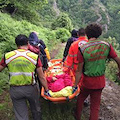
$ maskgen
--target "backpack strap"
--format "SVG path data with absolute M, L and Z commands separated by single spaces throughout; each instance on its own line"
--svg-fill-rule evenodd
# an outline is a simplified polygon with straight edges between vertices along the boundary
M 83 56 L 82 49 L 81 51 L 80 45 L 78 48 L 82 56 Z

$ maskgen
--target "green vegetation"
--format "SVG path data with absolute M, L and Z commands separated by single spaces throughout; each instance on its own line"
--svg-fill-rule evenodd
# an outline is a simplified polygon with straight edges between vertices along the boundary
M 39 38 L 44 40 L 44 41 L 47 45 L 49 44 L 48 48 L 51 47 L 50 44 L 54 44 L 55 42 L 55 45 L 57 40 L 57 42 L 61 41 L 65 41 L 68 39 L 66 38 L 70 36 L 70 35 L 69 31 L 67 29 L 63 28 L 59 28 L 56 30 L 49 31 L 51 30 L 43 27 L 39 27 L 25 20 L 19 21 L 16 20 L 12 18 L 8 15 L 6 14 L 0 13 L 0 28 L 1 32 L 0 37 L 0 47 L 1 45 L 0 51 L 1 55 L 6 52 L 7 52 L 16 48 L 14 40 L 17 35 L 20 34 L 24 34 L 28 36 L 32 31 L 37 31 L 39 34 Z
M 16 19 L 22 21 L 20 20 L 24 20 L 23 19 L 28 21 L 37 25 L 41 25 L 39 24 L 40 20 L 40 16 L 37 11 L 39 9 L 43 7 L 47 2 L 46 0 L 24 0 L 20 1 L 16 0 L 0 0 L 1 6 L 2 11 L 5 12 L 6 12 L 10 14 Z
M 5 72 L 0 72 L 0 96 L 3 92 L 3 91 L 9 88 L 8 79 L 8 73 L 6 68 L 4 71 Z
M 76 102 L 75 98 L 72 102 L 60 103 L 52 103 L 48 101 L 44 101 L 44 103 L 42 107 L 43 117 L 44 120 L 56 120 L 56 118 L 59 120 L 74 120 L 74 118 L 72 114 L 73 110 L 73 107 L 75 107 L 75 100 Z M 47 111 L 46 109 L 47 107 Z
M 88 23 L 95 22 L 98 20 L 99 20 L 99 24 L 100 22 L 103 26 L 103 28 L 105 31 L 104 37 L 108 38 L 109 36 L 114 37 L 120 44 L 120 39 L 119 41 L 120 35 L 120 30 L 118 26 L 120 26 L 120 3 L 119 5 L 120 0 L 113 0 L 115 1 L 109 0 L 100 0 L 96 1 L 92 0 L 56 0 L 58 9 L 59 9 L 61 13 L 66 13 L 71 20 L 73 27 L 76 28 L 85 27 Z M 52 24 L 55 18 L 56 20 L 55 11 L 53 16 L 52 17 L 53 11 L 53 0 L 49 0 L 49 2 L 46 7 L 46 8 L 50 10 L 47 12 L 45 12 L 46 11 L 44 8 L 42 12 L 42 14 L 44 10 L 44 15 L 45 16 L 50 16 L 48 17 L 44 19 L 46 19 L 48 18 L 46 21 L 49 21 L 50 24 L 48 25 Z M 53 18 L 52 19 L 48 19 L 50 18 L 49 17 Z M 101 19 L 99 19 L 100 17 L 101 15 Z M 41 15 L 41 12 L 40 13 Z
M 69 30 L 70 31 L 71 31 L 73 27 L 70 19 L 67 14 L 63 13 L 65 14 L 61 14 L 61 15 L 56 18 L 58 19 L 55 19 L 51 25 L 51 26 L 53 30 L 59 28 L 65 28 Z
M 50 30 L 49 28 L 39 27 L 25 20 L 23 20 L 19 21 L 7 14 L 3 13 L 0 12 L 0 31 L 1 29 L 0 38 L 0 60 L 6 52 L 16 49 L 16 46 L 14 41 L 15 37 L 19 34 L 24 34 L 28 36 L 32 31 L 37 31 L 39 34 L 39 38 L 42 39 L 43 39 L 47 46 L 50 51 L 54 48 L 52 47 L 55 46 L 59 43 L 67 40 L 67 37 L 70 37 L 70 34 L 68 30 L 64 28 L 59 28 L 55 30 Z M 8 80 L 8 72 L 6 68 L 3 72 L 0 72 L 0 102 L 1 100 L 0 107 L 0 119 L 2 120 L 6 119 L 7 120 L 14 120 L 13 114 L 12 105 L 8 92 L 7 93 L 5 97 L 4 91 L 6 91 L 9 89 Z M 46 116 L 46 113 L 44 113 L 43 116 Z M 46 112 L 48 108 L 45 108 L 45 110 Z M 49 116 L 48 114 L 47 119 Z M 44 102 L 43 105 L 44 107 Z M 54 115 L 53 117 L 55 117 Z
M 97 0 L 99 1 L 91 0 L 55 0 L 57 4 L 55 7 L 54 0 L 20 0 L 22 1 L 14 0 L 0 0 L 0 38 L 0 60 L 6 52 L 16 49 L 16 46 L 14 42 L 15 37 L 19 34 L 24 34 L 28 36 L 32 31 L 37 31 L 39 34 L 39 38 L 43 40 L 46 44 L 50 52 L 58 45 L 62 42 L 66 42 L 70 35 L 70 31 L 74 28 L 78 29 L 81 27 L 86 27 L 86 25 L 92 22 L 100 22 L 103 26 L 103 36 L 100 38 L 112 44 L 119 56 L 120 56 L 120 29 L 119 30 L 120 22 L 120 3 L 119 5 L 120 0 Z M 62 120 L 66 117 L 66 120 L 73 120 L 73 117 L 71 113 L 72 109 L 76 104 L 73 102 L 62 104 L 54 104 L 42 99 L 43 117 L 46 120 L 50 119 L 55 120 L 55 119 Z M 1 100 L 0 107 L 0 120 L 14 120 L 13 116 L 13 112 L 10 98 L 8 94 L 9 85 L 8 84 L 8 72 L 6 68 L 3 72 L 0 72 L 0 102 Z M 106 73 L 106 77 L 111 80 L 117 82 L 115 83 L 120 84 L 116 76 L 117 70 L 117 65 L 111 60 L 109 60 L 106 65 L 107 67 Z M 61 46 L 59 53 L 57 54 L 55 58 L 62 58 L 63 51 L 65 46 Z M 58 9 L 60 12 L 58 15 L 54 9 Z
M 0 96 L 1 100 L 0 98 L 0 119 L 3 120 L 14 120 L 13 114 L 12 103 L 12 102 L 9 95 L 8 91 L 4 91 L 3 93 L 4 94 Z
M 114 62 L 111 58 L 107 63 L 106 67 L 107 65 L 106 69 L 107 67 L 106 72 L 105 74 L 108 79 L 113 81 L 120 85 L 120 81 L 116 75 L 118 73 L 117 64 L 115 62 L 115 60 Z M 119 57 L 120 57 L 119 43 L 116 42 L 118 41 L 114 38 L 109 37 L 108 39 L 105 39 L 105 41 L 109 41 L 109 43 L 113 46 Z

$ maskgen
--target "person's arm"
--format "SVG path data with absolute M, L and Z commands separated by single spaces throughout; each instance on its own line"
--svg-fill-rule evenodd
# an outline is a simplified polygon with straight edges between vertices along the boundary
M 83 56 L 80 51 L 81 50 L 78 50 L 77 59 L 79 63 L 78 64 L 78 65 L 75 76 L 75 86 L 77 86 L 80 80 L 83 70 L 84 60 Z
M 109 56 L 107 57 L 114 59 L 115 60 L 117 64 L 119 69 L 119 74 L 118 72 L 119 79 L 120 77 L 120 59 L 117 55 L 113 47 L 111 46 L 113 45 L 110 45 L 110 49 Z
M 78 66 L 75 76 L 75 83 L 74 87 L 76 87 L 78 84 L 80 80 L 82 74 L 83 68 L 84 63 L 82 62 L 83 63 L 79 63 Z
M 72 38 L 69 38 L 66 44 L 65 49 L 63 55 L 63 63 L 65 59 L 68 54 L 69 49 L 73 41 L 72 42 Z
M 119 70 L 119 78 L 120 76 L 120 58 L 118 57 L 114 57 L 116 58 L 113 58 L 116 62 L 118 66 Z
M 43 46 L 44 50 L 46 47 L 45 42 L 44 44 L 43 40 L 39 40 L 39 43 Z
M 45 89 L 46 92 L 48 89 L 47 82 L 45 76 L 43 72 L 42 67 L 40 67 L 36 69 L 38 76 L 39 79 L 42 85 Z
M 48 63 L 46 54 L 42 45 L 40 45 L 39 48 L 40 52 L 39 56 L 43 65 L 42 67 L 46 69 L 48 68 Z
M 48 60 L 50 60 L 51 59 L 49 51 L 45 44 L 43 40 L 39 40 L 39 42 L 43 47 L 46 54 Z
M 0 65 L 0 73 L 5 67 L 4 66 Z
M 74 56 L 73 58 L 74 54 L 72 44 L 69 49 L 68 55 L 67 56 L 65 60 L 63 65 L 65 65 L 63 66 L 69 69 L 71 69 L 73 66 L 73 60 Z M 66 68 L 66 70 L 67 70 L 67 69 Z
M 5 58 L 3 57 L 0 63 L 0 72 L 6 67 Z

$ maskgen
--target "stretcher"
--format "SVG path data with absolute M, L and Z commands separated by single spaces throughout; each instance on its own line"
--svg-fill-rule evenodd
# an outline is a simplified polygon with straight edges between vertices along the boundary
M 41 96 L 45 99 L 50 101 L 54 103 L 61 103 L 66 102 L 71 100 L 76 96 L 79 94 L 80 90 L 79 85 L 77 91 L 69 96 L 65 97 L 50 97 L 45 95 L 44 92 L 45 91 L 43 86 L 42 88 L 41 91 Z M 49 65 L 48 69 L 45 73 L 45 75 L 46 77 L 52 74 L 49 74 L 50 69 L 51 70 L 56 71 L 53 73 L 57 75 L 59 71 L 58 69 L 61 69 L 63 71 L 64 68 L 61 61 L 63 60 L 60 59 L 54 59 L 50 60 L 48 65 Z M 72 72 L 73 71 L 69 70 L 69 75 L 71 76 L 71 80 L 74 86 L 75 81 L 75 77 Z

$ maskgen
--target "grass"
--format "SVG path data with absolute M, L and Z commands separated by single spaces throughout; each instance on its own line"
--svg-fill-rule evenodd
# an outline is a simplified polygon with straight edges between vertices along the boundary
M 9 95 L 8 91 L 4 91 L 2 94 L 1 96 L 0 94 L 0 120 L 14 120 L 13 115 L 12 103 Z
M 74 120 L 74 118 L 72 114 L 73 112 L 73 108 L 75 107 L 76 103 L 76 99 L 75 97 L 72 101 L 64 103 L 53 103 L 42 98 L 40 100 L 41 104 L 42 114 L 42 119 L 45 120 Z M 8 93 L 8 91 L 7 91 L 3 93 L 4 98 L 2 100 L 0 104 L 0 120 L 15 120 L 14 118 L 14 114 L 12 106 L 12 103 L 10 97 Z M 29 108 L 30 120 L 32 120 L 30 109 Z M 82 120 L 85 120 L 85 117 L 83 116 L 84 119 Z
M 74 118 L 72 114 L 73 110 L 74 106 L 75 108 L 76 99 L 74 99 L 70 102 L 62 103 L 53 103 L 44 99 L 41 97 L 40 99 L 42 112 L 42 116 L 43 120 L 74 120 Z M 3 93 L 3 97 L 4 96 L 0 104 L 0 120 L 15 120 L 14 117 L 14 113 L 12 107 L 12 102 L 9 95 L 8 91 L 7 91 Z M 32 120 L 30 109 L 29 109 L 30 119 L 31 120 Z M 27 107 L 29 108 L 31 107 Z
M 65 47 L 64 45 L 61 45 L 57 55 L 56 54 L 55 59 L 62 59 L 63 58 L 63 54 Z
M 6 68 L 4 71 L 5 72 L 0 72 L 0 96 L 3 92 L 3 91 L 9 88 L 8 80 L 9 76 L 8 78 L 8 72 Z
M 43 120 L 74 120 L 74 118 L 72 114 L 73 110 L 73 109 L 75 106 L 75 100 L 76 102 L 75 98 L 73 101 L 64 103 L 53 103 L 49 101 L 43 100 L 42 98 L 43 103 L 42 104 L 42 116 Z
M 61 53 L 63 55 L 63 50 L 65 49 L 61 48 L 57 55 L 55 57 L 56 59 L 60 59 L 61 58 L 62 60 L 63 56 L 61 56 Z

